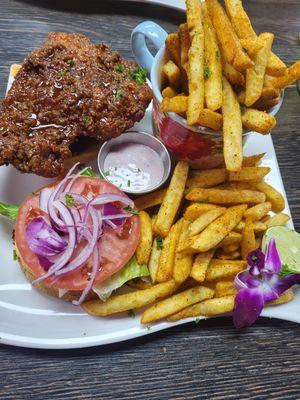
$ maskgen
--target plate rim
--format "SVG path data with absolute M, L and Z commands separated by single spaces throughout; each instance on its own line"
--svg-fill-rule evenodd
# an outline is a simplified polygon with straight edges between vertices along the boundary
M 163 330 L 190 322 L 194 322 L 195 318 L 188 318 L 174 322 L 160 322 L 151 326 L 151 330 L 148 330 L 146 326 L 141 325 L 129 328 L 119 331 L 113 335 L 110 333 L 91 336 L 87 336 L 72 338 L 57 339 L 49 338 L 35 338 L 27 336 L 8 334 L 4 332 L 0 332 L 0 344 L 16 346 L 26 348 L 45 349 L 50 350 L 83 348 L 106 345 L 125 341 L 158 332 Z M 150 3 L 162 6 L 168 8 L 174 8 L 180 10 L 185 8 L 184 0 L 118 0 L 121 1 L 127 1 L 139 3 Z M 291 215 L 287 197 L 285 191 L 279 166 L 271 135 L 268 136 L 271 153 L 270 155 L 276 165 L 276 176 L 278 177 L 280 186 L 283 188 L 283 194 L 286 200 L 286 211 Z M 300 317 L 291 318 L 287 318 L 279 312 L 272 312 L 272 308 L 268 308 L 263 311 L 263 317 L 270 317 L 279 318 L 298 323 L 300 323 Z M 293 228 L 292 218 L 289 226 Z M 207 319 L 206 317 L 200 317 L 201 321 Z M 216 319 L 224 315 L 215 317 Z

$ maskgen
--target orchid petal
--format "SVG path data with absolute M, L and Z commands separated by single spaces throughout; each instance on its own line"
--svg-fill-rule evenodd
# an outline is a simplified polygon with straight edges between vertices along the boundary
M 252 276 L 248 270 L 244 270 L 237 274 L 234 281 L 235 287 L 238 289 L 242 289 L 247 288 L 252 289 L 250 288 L 255 288 L 261 285 L 261 282 L 257 278 Z
M 263 252 L 259 249 L 258 249 L 251 251 L 247 256 L 247 262 L 250 267 L 254 267 L 253 268 L 250 272 L 254 275 L 258 275 L 265 265 L 265 256 Z
M 233 314 L 233 321 L 236 328 L 241 328 L 249 326 L 255 322 L 259 316 L 263 308 L 264 304 L 264 297 L 262 292 L 260 288 L 255 289 L 241 289 L 236 296 L 235 300 L 235 304 Z
M 281 263 L 280 257 L 276 247 L 276 244 L 274 238 L 271 238 L 271 239 L 268 245 L 265 258 L 265 270 L 272 273 L 276 274 L 280 273 L 282 264 Z
M 277 292 L 278 296 L 291 287 L 296 284 L 300 284 L 300 274 L 290 274 L 292 275 L 288 275 L 280 279 L 278 279 L 274 285 L 274 290 Z

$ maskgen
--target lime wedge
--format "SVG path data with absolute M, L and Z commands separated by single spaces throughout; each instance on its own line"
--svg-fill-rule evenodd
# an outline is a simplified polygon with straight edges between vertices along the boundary
M 286 265 L 292 273 L 300 273 L 300 234 L 293 230 L 285 227 L 279 226 L 275 226 L 268 229 L 265 233 L 262 243 L 262 250 L 265 252 L 268 244 L 271 238 L 274 238 L 276 242 L 276 246 L 280 256 L 283 265 Z

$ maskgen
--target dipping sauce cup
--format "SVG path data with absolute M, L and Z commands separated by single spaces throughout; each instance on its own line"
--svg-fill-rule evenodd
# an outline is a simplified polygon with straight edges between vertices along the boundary
M 129 131 L 116 138 L 110 140 L 104 143 L 101 147 L 98 156 L 98 163 L 99 171 L 106 180 L 116 185 L 123 191 L 130 194 L 143 194 L 148 193 L 157 189 L 165 183 L 169 176 L 171 168 L 171 162 L 169 154 L 164 145 L 154 136 L 144 132 Z
M 165 113 L 160 110 L 160 105 L 162 101 L 162 96 L 161 91 L 163 87 L 164 80 L 162 68 L 167 59 L 165 44 L 167 33 L 162 27 L 151 21 L 145 21 L 138 25 L 133 31 L 131 37 L 131 47 L 136 60 L 140 66 L 147 68 L 150 72 L 150 78 L 154 96 L 153 100 L 152 119 L 153 132 L 155 136 L 159 138 L 174 157 L 178 160 L 183 160 L 188 161 L 192 168 L 213 168 L 218 166 L 223 163 L 223 134 L 199 125 L 188 126 L 185 119 L 174 113 Z M 274 116 L 280 108 L 283 100 L 283 93 L 282 91 L 280 102 L 268 112 Z M 153 57 L 148 48 L 146 42 L 146 38 L 151 42 L 157 50 L 155 57 Z M 245 145 L 249 137 L 252 132 L 245 131 L 243 135 L 243 144 Z

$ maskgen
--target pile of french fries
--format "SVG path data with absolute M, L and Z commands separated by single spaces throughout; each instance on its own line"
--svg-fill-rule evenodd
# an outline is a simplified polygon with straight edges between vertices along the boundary
M 219 131 L 223 129 L 224 147 L 224 156 L 227 169 L 231 171 L 237 171 L 241 168 L 242 158 L 242 138 L 243 128 L 265 134 L 269 133 L 276 124 L 275 118 L 266 112 L 272 107 L 279 103 L 281 90 L 300 78 L 300 60 L 288 68 L 280 58 L 271 51 L 274 34 L 265 32 L 257 36 L 240 0 L 225 0 L 225 10 L 217 0 L 186 0 L 186 23 L 180 25 L 178 31 L 169 35 L 166 40 L 166 47 L 169 59 L 163 67 L 163 73 L 165 77 L 165 85 L 162 91 L 163 100 L 161 106 L 162 112 L 175 112 L 186 118 L 188 125 L 198 124 Z
M 147 282 L 140 279 L 132 280 L 129 285 L 137 290 L 124 294 L 115 294 L 105 302 L 94 300 L 86 302 L 83 306 L 88 313 L 99 316 L 105 316 L 135 309 L 142 309 L 141 323 L 146 324 L 165 318 L 170 321 L 175 321 L 186 317 L 215 316 L 233 311 L 236 292 L 233 282 L 235 275 L 246 268 L 246 257 L 249 252 L 261 246 L 261 237 L 270 226 L 284 225 L 290 217 L 284 213 L 285 203 L 283 196 L 274 188 L 263 180 L 271 168 L 258 165 L 264 154 L 243 158 L 240 172 L 230 172 L 223 168 L 207 170 L 190 170 L 186 162 L 180 161 L 176 166 L 168 188 L 154 192 L 138 198 L 135 203 L 139 211 L 141 226 L 140 242 L 135 254 L 139 263 L 148 265 L 151 281 Z M 280 304 L 294 299 L 292 290 L 288 290 L 279 299 L 269 304 Z

